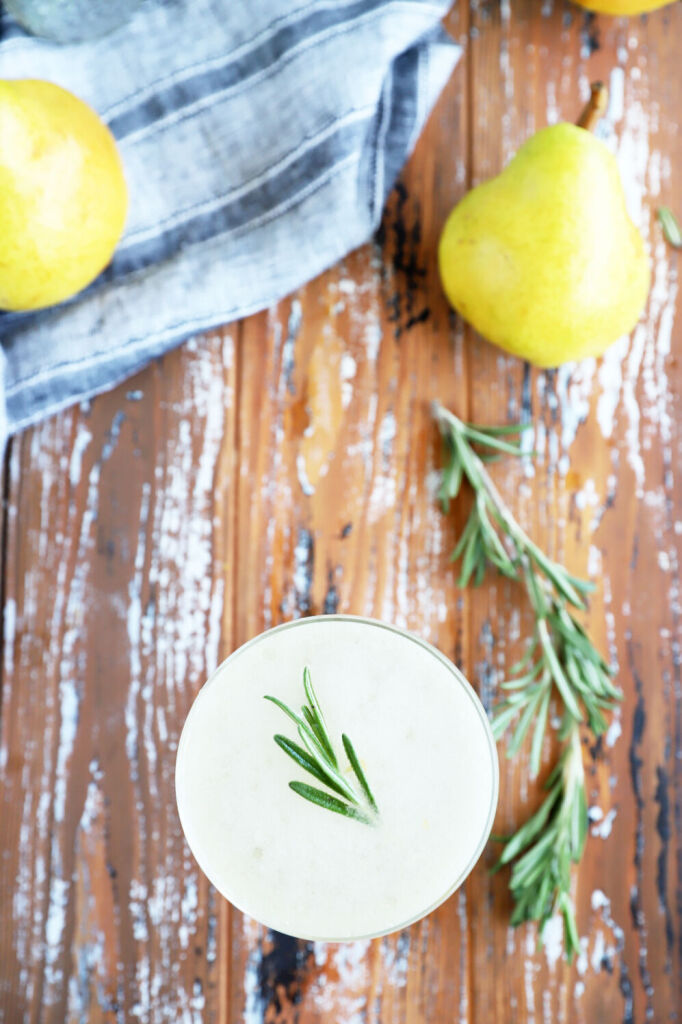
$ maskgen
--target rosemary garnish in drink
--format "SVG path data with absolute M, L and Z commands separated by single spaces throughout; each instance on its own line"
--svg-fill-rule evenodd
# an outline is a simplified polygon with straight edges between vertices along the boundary
M 348 781 L 346 774 L 341 772 L 338 758 L 334 750 L 320 705 L 312 685 L 310 670 L 306 665 L 303 672 L 303 684 L 307 703 L 302 706 L 302 716 L 298 714 L 277 698 L 269 695 L 264 697 L 281 709 L 296 725 L 303 747 L 280 734 L 274 736 L 275 742 L 294 762 L 328 788 L 332 793 L 299 781 L 292 781 L 288 784 L 292 790 L 307 800 L 329 810 L 367 824 L 375 824 L 378 814 L 378 808 L 352 743 L 347 734 L 342 734 L 342 741 L 348 762 L 357 782 L 357 786 Z
M 515 903 L 512 924 L 534 919 L 542 928 L 555 911 L 563 914 L 565 946 L 569 962 L 579 945 L 571 895 L 571 863 L 581 860 L 588 826 L 579 726 L 584 722 L 593 735 L 600 736 L 608 726 L 603 713 L 611 711 L 622 694 L 611 682 L 612 672 L 570 609 L 585 609 L 585 596 L 594 586 L 574 576 L 535 545 L 513 517 L 483 464 L 503 454 L 522 455 L 520 443 L 506 438 L 523 430 L 520 426 L 483 428 L 465 423 L 436 402 L 432 409 L 446 444 L 447 456 L 439 496 L 445 512 L 466 478 L 474 493 L 474 503 L 466 526 L 451 556 L 462 561 L 459 583 L 463 587 L 472 579 L 480 585 L 489 564 L 525 587 L 535 616 L 535 630 L 523 658 L 511 670 L 511 678 L 501 685 L 508 695 L 496 709 L 491 727 L 497 740 L 513 724 L 514 729 L 506 754 L 514 757 L 532 727 L 530 766 L 533 777 L 539 772 L 543 741 L 550 718 L 550 702 L 556 699 L 562 712 L 558 735 L 564 746 L 559 760 L 546 785 L 549 793 L 540 808 L 505 844 L 498 866 L 513 864 L 510 887 Z

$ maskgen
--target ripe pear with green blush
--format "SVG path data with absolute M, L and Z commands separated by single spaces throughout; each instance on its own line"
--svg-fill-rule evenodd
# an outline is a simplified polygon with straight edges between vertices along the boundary
M 581 126 L 563 123 L 544 128 L 525 143 L 500 175 L 472 189 L 452 211 L 444 227 L 439 244 L 439 268 L 444 289 L 450 303 L 483 336 L 506 351 L 542 367 L 554 367 L 565 362 L 601 355 L 611 343 L 634 327 L 645 305 L 651 277 L 643 240 L 626 211 L 625 197 L 616 162 L 606 145 Z
M 579 5 L 591 11 L 602 13 L 613 16 L 633 16 L 658 9 L 669 4 L 675 0 L 575 0 Z

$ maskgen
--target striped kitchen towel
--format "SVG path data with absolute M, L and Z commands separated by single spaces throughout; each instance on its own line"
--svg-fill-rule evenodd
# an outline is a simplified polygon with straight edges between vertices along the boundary
M 86 292 L 61 306 L 33 314 L 0 314 L 2 385 L 0 415 L 9 434 L 69 404 L 109 388 L 188 336 L 262 309 L 304 283 L 370 237 L 379 222 L 383 203 L 460 51 L 438 24 L 451 0 L 144 0 L 133 19 L 110 36 L 83 44 L 60 46 L 25 35 L 6 13 L 0 22 L 0 78 L 39 77 L 54 81 L 89 102 L 113 129 L 124 161 L 131 202 L 126 232 L 109 267 Z

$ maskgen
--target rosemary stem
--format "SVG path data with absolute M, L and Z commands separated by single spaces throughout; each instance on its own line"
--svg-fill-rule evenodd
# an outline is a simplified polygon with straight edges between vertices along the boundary
M 568 741 L 568 752 L 564 768 L 564 776 L 567 792 L 572 793 L 579 787 L 584 786 L 584 770 L 582 752 L 580 738 L 580 729 L 577 721 L 571 728 Z

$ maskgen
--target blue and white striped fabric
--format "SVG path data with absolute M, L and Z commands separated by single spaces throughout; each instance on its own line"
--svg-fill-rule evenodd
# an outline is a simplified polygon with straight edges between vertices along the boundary
M 10 434 L 70 403 L 109 388 L 187 336 L 264 308 L 322 271 L 369 237 L 378 224 L 383 203 L 460 51 L 438 25 L 448 0 L 144 0 L 132 22 L 102 40 L 62 47 L 27 36 L 5 15 L 0 23 L 0 78 L 37 77 L 53 80 L 88 101 L 105 119 L 119 142 L 129 186 L 131 205 L 126 231 L 110 267 L 85 293 L 70 302 L 36 314 L 0 314 L 5 425 Z

